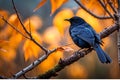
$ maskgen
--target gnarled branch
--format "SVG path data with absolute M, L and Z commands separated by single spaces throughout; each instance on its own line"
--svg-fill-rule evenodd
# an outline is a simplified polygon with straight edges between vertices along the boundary
M 37 79 L 35 78 L 40 79 L 47 79 L 57 75 L 57 72 L 61 71 L 63 69 L 67 66 L 71 64 L 80 59 L 89 53 L 94 49 L 91 48 L 87 50 L 83 50 L 74 52 L 74 54 L 73 54 L 69 57 L 62 60 L 61 58 L 59 61 L 59 62 L 55 67 L 44 74 L 43 75 L 39 75 L 36 77 L 34 78 Z M 115 24 L 113 26 L 106 28 L 101 32 L 99 34 L 101 38 L 101 39 L 106 37 L 113 33 L 114 31 L 118 30 L 118 26 L 119 25 Z

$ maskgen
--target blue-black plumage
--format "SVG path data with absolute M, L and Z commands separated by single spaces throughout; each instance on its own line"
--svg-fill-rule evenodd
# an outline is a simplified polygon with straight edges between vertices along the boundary
M 102 42 L 100 38 L 99 34 L 97 34 L 93 28 L 86 22 L 82 18 L 75 16 L 69 19 L 65 19 L 65 20 L 70 22 L 71 24 L 69 30 L 70 35 L 72 39 L 76 45 L 82 48 L 88 48 L 93 47 L 94 49 L 97 53 L 99 60 L 103 63 L 111 63 L 112 60 L 111 59 L 102 49 L 100 45 L 101 43 L 102 45 Z

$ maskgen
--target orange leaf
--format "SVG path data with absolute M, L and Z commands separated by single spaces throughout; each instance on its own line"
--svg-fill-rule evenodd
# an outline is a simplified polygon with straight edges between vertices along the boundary
M 0 52 L 2 52 L 6 53 L 7 51 L 5 48 L 7 45 L 8 47 L 9 41 L 4 40 L 0 40 Z
M 64 20 L 64 19 L 68 19 L 72 17 L 74 15 L 71 9 L 67 8 L 66 8 L 62 10 L 57 14 L 56 15 L 53 20 L 53 24 L 56 28 L 57 26 L 58 31 L 62 34 L 60 35 L 63 35 L 65 30 L 69 25 L 69 23 L 65 21 Z
M 58 46 L 57 51 L 64 51 L 64 48 L 63 47 L 59 47 Z
M 6 10 L 0 10 L 0 15 L 4 16 L 5 19 L 7 19 L 9 14 Z M 0 27 L 3 27 L 5 22 L 0 18 Z
M 6 53 L 8 51 L 2 48 L 0 48 L 0 52 L 1 51 Z
M 55 47 L 56 46 L 58 45 L 61 39 L 60 34 L 56 28 L 54 27 L 51 27 L 47 28 L 44 32 L 44 36 L 43 34 L 44 38 L 44 41 L 48 44 Z M 53 33 L 54 33 L 54 34 L 53 35 Z M 56 41 L 56 39 L 57 39 L 57 40 Z
M 67 71 L 67 75 L 69 75 L 71 79 L 72 78 L 87 78 L 88 74 L 88 73 L 85 67 L 79 63 L 75 62 L 77 63 L 74 63 L 74 65 L 70 65 L 66 70 Z M 76 72 L 73 72 L 73 68 L 74 70 Z
M 33 11 L 34 13 L 36 11 L 45 4 L 47 0 L 42 0 L 35 8 Z
M 25 61 L 27 61 L 29 59 L 33 58 L 37 58 L 40 51 L 40 48 L 33 42 L 29 40 L 26 40 L 24 44 L 23 50 L 24 52 Z M 39 34 L 35 33 L 32 33 L 33 38 L 38 42 L 42 43 L 41 42 Z
M 25 20 L 24 25 L 28 31 L 32 31 L 32 32 L 37 30 L 38 29 L 42 26 L 42 21 L 40 17 L 36 15 L 34 15 L 29 18 Z
M 52 7 L 51 14 L 51 15 L 60 7 L 69 0 L 50 0 L 51 4 L 51 9 Z
M 62 51 L 71 52 L 75 51 L 70 47 L 59 47 L 58 46 L 57 51 Z

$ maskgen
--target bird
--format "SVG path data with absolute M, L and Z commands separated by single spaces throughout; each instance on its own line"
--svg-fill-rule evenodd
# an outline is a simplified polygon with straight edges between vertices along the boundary
M 83 49 L 84 48 L 90 48 L 92 47 L 96 52 L 100 61 L 102 62 L 100 63 L 111 63 L 112 61 L 109 55 L 105 53 L 101 47 L 102 44 L 103 46 L 103 41 L 101 40 L 100 35 L 96 33 L 96 32 L 92 27 L 92 26 L 85 21 L 85 20 L 80 17 L 76 16 L 73 17 L 69 19 L 65 19 L 65 21 L 69 21 L 70 22 L 69 33 L 74 43 L 79 47 Z

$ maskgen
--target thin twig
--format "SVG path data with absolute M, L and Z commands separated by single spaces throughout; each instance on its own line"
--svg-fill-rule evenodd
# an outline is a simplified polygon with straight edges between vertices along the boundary
M 113 5 L 111 0 L 108 0 L 108 3 L 111 8 L 114 12 L 115 13 L 117 13 L 117 11 L 115 7 Z
M 17 29 L 14 25 L 11 24 L 1 15 L 0 14 L 0 18 L 9 25 L 15 30 L 19 33 L 24 37 L 28 39 L 31 39 L 28 37 Z
M 48 50 L 37 42 L 32 36 L 30 32 L 28 32 L 21 19 L 20 18 L 20 17 L 15 5 L 14 0 L 12 0 L 13 7 L 20 22 L 22 26 L 22 27 L 24 30 L 29 36 L 31 41 L 32 41 L 37 45 L 44 51 L 45 51 L 46 54 L 48 52 Z
M 32 63 L 31 64 L 20 71 L 13 75 L 13 78 L 16 78 L 14 79 L 18 78 L 28 72 L 33 69 L 46 59 L 47 59 L 47 57 L 51 54 L 57 50 L 55 49 L 54 49 L 50 51 L 46 54 L 45 54 L 37 60 Z
M 55 77 L 57 73 L 58 72 L 65 68 L 67 66 L 75 62 L 83 57 L 89 53 L 94 49 L 91 48 L 87 50 L 83 50 L 75 52 L 69 57 L 62 60 L 63 59 L 60 59 L 58 64 L 56 66 L 45 73 L 41 75 L 39 75 L 36 77 L 33 78 L 36 79 L 47 79 L 53 77 Z M 104 38 L 108 36 L 118 29 L 118 25 L 116 24 L 112 26 L 105 29 L 101 32 L 99 34 L 101 38 Z
M 31 28 L 30 17 L 29 19 L 29 29 L 30 35 L 32 35 Z
M 98 0 L 98 1 L 104 9 L 109 15 L 113 20 L 114 18 L 110 12 L 108 10 L 104 4 L 101 0 Z
M 94 13 L 89 10 L 78 1 L 76 0 L 74 0 L 78 5 L 88 13 L 94 17 L 100 19 L 111 19 L 113 17 L 109 16 L 103 16 L 105 17 L 95 15 Z
M 30 34 L 25 27 L 21 19 L 17 10 L 15 6 L 14 0 L 12 0 L 13 7 L 16 13 L 17 17 L 19 21 L 22 26 L 22 27 L 29 36 L 30 36 Z

